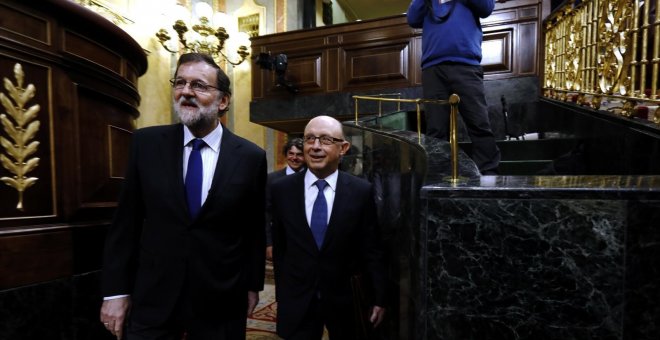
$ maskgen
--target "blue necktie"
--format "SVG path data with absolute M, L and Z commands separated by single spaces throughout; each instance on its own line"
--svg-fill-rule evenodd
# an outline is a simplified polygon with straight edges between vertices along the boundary
M 324 237 L 327 227 L 327 218 L 328 213 L 327 204 L 324 193 L 324 189 L 327 184 L 326 180 L 318 180 L 314 183 L 318 188 L 318 194 L 313 206 L 310 225 L 312 232 L 318 248 L 321 249 L 323 242 Z
M 190 214 L 193 219 L 197 216 L 201 206 L 201 194 L 203 178 L 203 165 L 200 150 L 207 144 L 201 139 L 194 139 L 192 142 L 192 150 L 189 157 L 185 182 L 186 192 L 186 196 Z

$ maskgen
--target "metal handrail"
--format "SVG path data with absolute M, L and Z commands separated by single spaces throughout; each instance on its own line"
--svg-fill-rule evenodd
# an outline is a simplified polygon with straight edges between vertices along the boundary
M 383 94 L 372 96 L 362 96 L 354 95 L 353 98 L 355 101 L 355 125 L 359 125 L 359 111 L 358 100 L 366 100 L 384 102 L 395 102 L 399 103 L 396 110 L 400 111 L 400 103 L 416 103 L 416 108 L 418 143 L 421 144 L 421 104 L 450 105 L 450 138 L 452 174 L 450 180 L 453 183 L 458 182 L 458 153 L 457 130 L 457 125 L 458 105 L 460 101 L 460 97 L 456 94 L 452 94 L 448 100 L 426 99 L 419 98 L 415 99 L 389 98 L 382 98 L 389 94 Z M 379 102 L 379 117 L 381 117 L 380 106 Z

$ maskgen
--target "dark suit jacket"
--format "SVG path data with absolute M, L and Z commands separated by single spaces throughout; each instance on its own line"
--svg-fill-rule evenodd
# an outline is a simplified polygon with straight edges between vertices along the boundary
M 277 329 L 280 336 L 286 338 L 295 330 L 306 313 L 312 299 L 320 292 L 321 306 L 330 315 L 353 315 L 353 299 L 351 287 L 351 277 L 356 274 L 363 274 L 371 284 L 365 289 L 373 296 L 372 305 L 385 306 L 386 276 L 372 187 L 370 183 L 340 170 L 331 214 L 322 249 L 318 249 L 305 216 L 304 193 L 304 171 L 277 180 L 271 185 L 273 221 L 273 243 L 276 294 L 278 305 L 278 318 Z
M 116 215 L 107 235 L 101 292 L 106 296 L 130 294 L 133 302 L 131 316 L 147 324 L 161 324 L 170 316 L 180 296 L 186 296 L 196 317 L 213 319 L 245 317 L 247 308 L 247 290 L 259 291 L 263 289 L 265 261 L 265 240 L 264 231 L 266 164 L 265 152 L 255 145 L 224 128 L 218 161 L 209 194 L 198 215 L 194 220 L 190 217 L 186 203 L 183 175 L 183 124 L 139 129 L 133 135 L 128 167 Z
M 272 246 L 272 220 L 270 216 L 271 203 L 270 202 L 271 197 L 270 196 L 270 192 L 269 188 L 272 183 L 279 178 L 286 176 L 286 172 L 287 168 L 285 168 L 269 173 L 267 177 L 266 194 L 267 205 L 266 228 L 266 246 Z

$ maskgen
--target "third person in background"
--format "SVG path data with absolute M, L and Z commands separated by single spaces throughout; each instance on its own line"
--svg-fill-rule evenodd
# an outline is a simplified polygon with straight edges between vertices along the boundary
M 303 152 L 303 140 L 300 138 L 294 138 L 287 141 L 283 148 L 283 154 L 286 158 L 287 167 L 268 173 L 266 194 L 268 207 L 270 210 L 270 193 L 268 189 L 273 181 L 287 175 L 290 175 L 305 169 L 305 162 Z M 272 243 L 271 220 L 270 216 L 267 214 L 266 223 L 266 257 L 268 260 L 272 260 Z
M 460 98 L 459 109 L 472 143 L 472 158 L 483 175 L 496 175 L 500 159 L 500 151 L 495 142 L 489 119 L 483 81 L 483 70 L 481 66 L 483 33 L 481 29 L 480 18 L 487 18 L 494 10 L 494 0 L 412 0 L 407 13 L 407 21 L 412 28 L 422 28 L 422 58 L 421 62 L 423 95 L 425 99 L 436 99 L 447 100 L 451 94 L 456 93 Z M 449 105 L 432 105 L 426 104 L 425 108 L 426 126 L 426 135 L 447 140 L 449 135 Z

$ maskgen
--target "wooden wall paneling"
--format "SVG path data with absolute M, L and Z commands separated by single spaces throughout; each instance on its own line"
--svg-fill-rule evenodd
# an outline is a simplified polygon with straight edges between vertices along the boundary
M 537 75 L 538 71 L 537 60 L 539 44 L 538 40 L 539 10 L 540 2 L 531 0 L 520 0 L 503 3 L 497 3 L 494 12 L 487 18 L 481 20 L 484 32 L 482 65 L 484 66 L 484 77 L 488 80 L 510 78 L 522 76 Z
M 538 71 L 539 58 L 538 57 L 538 48 L 517 48 L 516 51 L 518 55 L 517 59 L 519 60 L 518 67 L 518 74 L 522 76 L 527 75 L 537 75 Z M 519 46 L 538 46 L 537 42 L 539 38 L 538 23 L 534 21 L 535 22 L 520 23 L 518 26 L 518 38 Z
M 527 7 L 518 8 L 518 16 L 521 20 L 526 19 L 537 19 L 539 16 L 540 9 L 537 3 L 536 5 Z
M 336 70 L 340 69 L 340 61 L 341 48 L 331 48 L 326 51 L 326 56 L 324 65 L 325 69 L 323 73 L 326 74 L 326 92 L 330 93 L 339 91 L 342 80 L 342 72 L 337 72 Z
M 503 74 L 508 76 L 514 73 L 513 58 L 514 52 L 514 35 L 515 25 L 511 25 L 503 26 L 500 25 L 484 30 L 482 46 L 483 55 L 481 63 L 485 73 L 490 75 L 499 74 Z
M 421 86 L 421 72 L 420 63 L 422 43 L 422 31 L 408 27 L 405 15 L 383 19 L 264 36 L 253 39 L 253 47 L 276 54 L 285 53 L 289 58 L 289 70 L 287 77 L 294 80 L 300 89 L 299 95 L 366 90 L 393 87 Z M 500 79 L 537 74 L 539 2 L 532 0 L 512 0 L 505 3 L 498 3 L 494 12 L 487 18 L 481 20 L 484 32 L 484 55 L 483 62 L 485 79 Z M 271 75 L 253 75 L 255 99 L 268 98 L 280 98 L 286 95 L 286 90 L 274 88 L 272 79 L 260 85 L 257 79 Z M 317 85 L 310 63 L 309 54 L 320 53 L 322 66 L 320 78 L 327 80 Z M 340 63 L 334 68 L 335 50 L 338 49 L 337 59 Z M 334 87 L 336 78 L 339 85 Z
M 77 104 L 76 85 L 70 77 L 71 73 L 61 68 L 55 68 L 53 72 L 53 82 L 51 88 L 53 99 L 53 134 L 57 142 L 55 147 L 58 193 L 67 193 L 58 195 L 58 214 L 61 219 L 68 219 L 79 207 L 79 176 L 78 165 L 80 152 L 77 141 L 80 128 L 76 109 Z
M 400 23 L 399 25 L 391 26 L 383 26 L 373 30 L 358 30 L 354 32 L 347 32 L 343 33 L 341 42 L 343 46 L 347 46 L 355 44 L 364 45 L 371 43 L 377 43 L 385 41 L 389 41 L 390 42 L 399 40 L 404 41 L 409 40 L 412 34 L 412 29 L 405 23 Z
M 0 290 L 18 286 L 41 282 L 69 276 L 72 272 L 72 243 L 70 230 L 58 230 L 43 231 L 39 233 L 22 234 L 11 236 L 0 237 L 0 280 Z
M 268 41 L 265 46 L 268 53 L 269 51 L 274 56 L 281 53 L 289 54 L 294 53 L 308 53 L 315 50 L 319 51 L 326 47 L 326 40 L 324 36 L 306 37 L 303 34 L 298 40 L 291 39 Z
M 410 72 L 411 76 L 412 86 L 422 86 L 422 80 L 421 57 L 422 44 L 421 29 L 418 34 L 411 39 L 409 51 L 410 68 Z
M 99 270 L 103 236 L 113 213 L 127 159 L 130 137 L 140 100 L 136 79 L 146 71 L 147 60 L 143 50 L 129 35 L 102 17 L 68 0 L 42 0 L 37 3 L 18 0 L 5 0 L 0 3 L 0 77 L 16 82 L 13 69 L 17 62 L 21 63 L 25 76 L 24 85 L 33 84 L 37 92 L 26 105 L 39 104 L 40 128 L 34 138 L 40 142 L 36 155 L 40 164 L 29 175 L 39 178 L 34 185 L 25 190 L 24 211 L 16 211 L 16 191 L 0 182 L 0 290 L 71 276 L 74 256 L 83 259 L 78 267 L 83 271 Z M 78 229 L 77 246 L 73 244 L 71 232 Z M 0 178 L 12 175 L 0 165 Z M 0 125 L 0 135 L 7 140 L 5 128 Z
M 252 49 L 265 53 L 270 52 L 272 56 L 282 53 L 287 54 L 289 63 L 287 79 L 292 79 L 300 91 L 297 96 L 311 94 L 342 92 L 348 89 L 367 88 L 370 80 L 377 81 L 373 86 L 398 86 L 402 84 L 411 85 L 410 53 L 409 42 L 412 36 L 412 30 L 407 24 L 404 16 L 387 18 L 382 20 L 360 22 L 349 25 L 335 25 L 317 29 L 296 31 L 252 38 Z M 273 75 L 269 71 L 260 70 L 253 73 L 253 99 L 278 98 L 289 96 L 283 88 L 273 88 Z M 365 62 L 370 58 L 380 58 L 385 58 L 388 70 L 382 73 L 368 69 L 373 66 Z M 320 74 L 316 75 L 315 63 L 310 63 L 310 55 L 320 55 Z M 368 49 L 381 49 L 373 56 L 369 56 Z M 385 51 L 387 46 L 393 46 L 391 51 Z M 348 71 L 349 67 L 356 72 L 352 73 Z M 316 82 L 317 77 L 320 81 L 318 88 Z M 401 79 L 393 83 L 392 79 Z M 260 78 L 265 81 L 260 84 Z
M 348 91 L 358 89 L 365 86 L 372 87 L 380 87 L 384 88 L 391 87 L 409 86 L 410 82 L 409 75 L 408 55 L 409 43 L 385 44 L 377 47 L 367 44 L 360 46 L 352 45 L 351 48 L 344 49 L 345 57 L 345 77 L 342 91 Z
M 493 26 L 498 24 L 514 22 L 518 20 L 518 12 L 516 8 L 509 8 L 500 10 L 495 9 L 489 17 L 480 19 L 482 26 Z
M 49 20 L 36 13 L 27 12 L 23 9 L 12 6 L 11 4 L 2 2 L 0 5 L 0 31 L 9 38 L 19 41 L 24 44 L 30 45 L 40 49 L 48 49 L 51 45 L 51 34 L 52 28 Z
M 128 154 L 130 147 L 130 136 L 133 129 L 125 114 L 127 108 L 113 97 L 96 91 L 93 88 L 78 86 L 76 91 L 77 97 L 77 114 L 79 121 L 79 135 L 77 139 L 79 154 L 80 208 L 115 207 L 128 158 L 119 154 Z
M 317 50 L 313 51 L 308 51 L 304 53 L 288 53 L 288 68 L 285 77 L 286 81 L 290 82 L 300 91 L 295 95 L 306 94 L 311 94 L 325 92 L 325 88 L 324 75 L 322 74 L 323 66 L 323 50 Z M 265 96 L 286 97 L 293 95 L 283 86 L 278 86 L 276 72 L 265 72 L 264 78 L 268 85 Z
M 62 48 L 64 53 L 70 54 L 70 58 L 80 58 L 93 65 L 102 67 L 119 75 L 124 75 L 122 67 L 122 57 L 109 49 L 95 42 L 76 33 L 65 29 L 62 32 Z
M 341 115 L 352 110 L 351 95 L 388 92 L 389 88 L 418 94 L 422 83 L 421 57 L 422 51 L 422 30 L 409 28 L 405 14 L 385 18 L 261 36 L 252 39 L 253 50 L 287 54 L 289 58 L 289 69 L 287 76 L 301 90 L 293 95 L 282 88 L 274 87 L 273 72 L 253 71 L 253 100 L 250 113 L 251 121 L 288 132 L 297 131 L 300 118 L 320 113 Z M 537 0 L 512 0 L 496 3 L 494 12 L 487 18 L 481 20 L 484 37 L 483 44 L 484 49 L 483 62 L 485 80 L 500 80 L 519 77 L 538 76 L 539 32 L 539 15 L 541 2 Z M 310 59 L 312 55 L 320 55 L 321 72 L 318 76 L 314 57 Z M 276 107 L 280 115 L 273 115 L 271 107 Z M 337 104 L 330 109 L 326 103 Z M 314 94 L 317 98 L 304 98 Z

